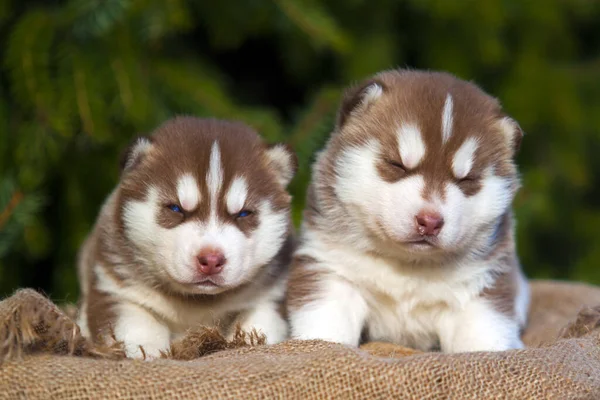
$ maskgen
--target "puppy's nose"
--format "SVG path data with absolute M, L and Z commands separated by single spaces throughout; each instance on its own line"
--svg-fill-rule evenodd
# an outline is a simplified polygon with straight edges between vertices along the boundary
M 444 224 L 444 219 L 439 213 L 435 212 L 421 212 L 415 217 L 416 221 L 416 226 L 418 233 L 422 236 L 437 236 L 441 230 Z
M 213 275 L 217 274 L 222 271 L 223 268 L 226 263 L 226 259 L 222 252 L 212 249 L 211 249 L 201 251 L 197 257 L 197 265 L 200 272 L 205 275 Z

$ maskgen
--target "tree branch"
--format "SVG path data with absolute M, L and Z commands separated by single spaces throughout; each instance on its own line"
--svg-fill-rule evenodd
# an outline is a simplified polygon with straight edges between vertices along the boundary
M 5 208 L 0 212 L 0 229 L 2 229 L 13 213 L 15 209 L 22 200 L 23 198 L 23 193 L 17 189 L 13 194 L 9 202 Z

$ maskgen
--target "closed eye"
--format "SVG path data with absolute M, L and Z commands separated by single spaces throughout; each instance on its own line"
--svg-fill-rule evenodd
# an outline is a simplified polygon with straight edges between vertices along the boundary
M 477 176 L 467 176 L 458 180 L 460 182 L 473 182 L 479 180 L 479 177 Z
M 404 171 L 406 171 L 406 169 L 402 163 L 397 161 L 391 160 L 390 161 L 389 159 L 385 161 L 390 165 L 396 168 L 400 169 Z

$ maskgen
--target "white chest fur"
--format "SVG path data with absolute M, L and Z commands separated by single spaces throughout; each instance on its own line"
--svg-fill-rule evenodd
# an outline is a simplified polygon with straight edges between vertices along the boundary
M 208 307 L 197 304 L 191 304 L 176 300 L 172 298 L 167 298 L 159 292 L 142 285 L 133 285 L 122 287 L 106 274 L 101 266 L 96 266 L 95 270 L 98 280 L 98 288 L 103 291 L 109 293 L 122 301 L 128 302 L 144 308 L 150 311 L 162 320 L 170 329 L 172 333 L 176 336 L 183 333 L 192 326 L 205 325 L 215 325 L 228 312 L 244 308 L 241 304 L 223 304 L 221 307 L 215 306 Z
M 347 303 L 356 302 L 355 306 L 346 308 L 354 313 L 360 313 L 370 339 L 395 342 L 422 349 L 429 349 L 437 344 L 439 331 L 445 329 L 453 315 L 462 311 L 466 305 L 479 295 L 484 288 L 492 283 L 492 267 L 473 263 L 465 263 L 433 268 L 421 267 L 413 265 L 404 265 L 347 248 L 327 248 L 318 244 L 314 246 L 307 246 L 301 253 L 319 260 L 319 269 L 325 268 L 333 273 L 328 279 L 343 280 L 346 288 L 358 295 L 346 297 Z M 329 290 L 332 286 L 322 281 L 322 290 Z M 335 290 L 340 290 L 338 285 Z
M 285 280 L 270 288 L 264 288 L 261 293 L 243 293 L 238 296 L 228 296 L 228 300 L 208 305 L 190 303 L 167 297 L 156 291 L 142 285 L 121 286 L 110 277 L 101 266 L 96 266 L 95 270 L 98 280 L 98 289 L 107 293 L 114 298 L 117 303 L 114 309 L 115 313 L 114 334 L 117 339 L 123 341 L 128 355 L 137 358 L 148 356 L 151 358 L 159 356 L 160 352 L 167 349 L 171 341 L 180 337 L 190 328 L 202 325 L 219 326 L 229 338 L 234 334 L 230 312 L 238 312 L 237 316 L 243 330 L 249 332 L 253 329 L 265 334 L 268 344 L 277 343 L 286 339 L 288 329 L 287 325 L 277 311 L 277 301 L 283 296 Z

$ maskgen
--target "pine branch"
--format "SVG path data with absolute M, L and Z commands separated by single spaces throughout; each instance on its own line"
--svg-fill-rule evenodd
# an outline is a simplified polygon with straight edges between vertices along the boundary
M 54 31 L 52 23 L 53 19 L 40 10 L 33 10 L 23 16 L 12 30 L 7 47 L 5 62 L 11 74 L 13 96 L 20 101 L 22 105 L 35 111 L 41 122 L 45 122 L 47 116 L 52 114 L 53 95 L 54 91 L 50 84 L 51 80 L 48 74 L 48 67 Z
M 13 214 L 18 205 L 20 204 L 23 199 L 23 193 L 17 189 L 13 194 L 5 208 L 0 212 L 0 230 L 2 230 L 4 226 Z
M 132 19 L 132 26 L 139 38 L 144 42 L 161 40 L 169 35 L 183 32 L 193 27 L 193 22 L 191 18 L 192 13 L 189 9 L 191 2 L 184 0 L 171 0 L 167 1 L 161 0 L 139 0 L 134 3 L 135 18 Z
M 315 152 L 322 147 L 332 130 L 339 101 L 339 96 L 342 90 L 335 88 L 324 88 L 315 97 L 310 105 L 303 113 L 296 124 L 292 132 L 289 142 L 296 153 L 299 160 L 300 168 L 289 188 L 294 195 L 292 215 L 294 223 L 299 227 L 302 217 L 302 211 L 304 207 L 306 192 L 306 185 L 310 178 L 311 168 Z
M 197 60 L 184 62 L 169 60 L 160 60 L 153 63 L 153 74 L 163 91 L 164 96 L 173 101 L 178 112 L 190 112 L 197 115 L 239 120 L 248 124 L 258 131 L 269 141 L 281 140 L 283 131 L 280 119 L 276 113 L 269 109 L 239 105 L 233 100 L 234 96 L 229 93 L 221 82 L 225 79 L 209 67 Z
M 10 19 L 11 15 L 9 11 L 11 11 L 11 6 L 10 1 L 2 0 L 0 2 L 0 29 L 4 27 L 4 26 L 5 21 Z
M 300 3 L 296 0 L 274 0 L 281 10 L 288 18 L 292 22 L 311 39 L 312 43 L 326 45 L 341 53 L 345 53 L 350 50 L 351 46 L 349 37 L 338 25 L 336 21 L 320 5 L 323 3 L 305 1 Z
M 292 132 L 291 134 L 290 143 L 294 148 L 300 148 L 314 137 L 317 129 L 322 128 L 324 120 L 332 116 L 336 111 L 339 99 L 340 90 L 326 88 L 319 93 L 308 110 Z M 308 152 L 312 152 L 311 148 Z
M 25 229 L 32 226 L 35 222 L 35 217 L 41 209 L 42 203 L 41 199 L 37 194 L 31 193 L 27 193 L 16 187 L 11 177 L 3 177 L 0 181 L 0 258 L 13 251 L 24 238 L 23 233 Z
M 83 71 L 79 68 L 75 67 L 74 75 L 73 77 L 75 85 L 76 91 L 76 96 L 79 113 L 84 128 L 84 132 L 86 132 L 92 136 L 94 136 L 94 130 L 95 132 L 94 123 L 91 114 L 88 92 L 87 92 L 85 84 L 85 75 Z
M 109 126 L 111 116 L 109 105 L 117 96 L 117 88 L 110 65 L 106 61 L 106 54 L 102 52 L 94 52 L 73 46 L 70 49 L 70 64 L 65 67 L 73 72 L 71 78 L 75 95 L 76 115 L 78 116 L 83 127 L 83 132 L 98 142 L 105 142 L 111 140 L 111 132 Z
M 124 21 L 132 4 L 131 0 L 91 0 L 85 1 L 71 0 L 67 7 L 67 13 L 73 15 L 71 25 L 73 34 L 80 40 L 85 40 L 90 38 L 99 37 L 106 34 L 117 24 Z

